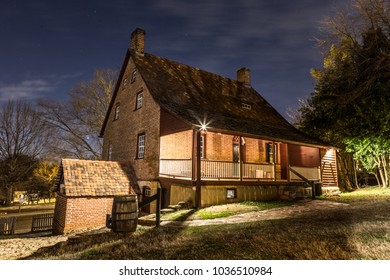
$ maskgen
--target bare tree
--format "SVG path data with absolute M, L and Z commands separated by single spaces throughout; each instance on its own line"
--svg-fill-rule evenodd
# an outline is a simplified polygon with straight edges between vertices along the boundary
M 69 102 L 62 102 L 42 100 L 39 103 L 45 115 L 47 123 L 56 130 L 55 136 L 57 141 L 53 148 L 61 157 L 86 158 L 101 158 L 102 143 L 98 136 L 111 100 L 111 94 L 115 85 L 117 75 L 115 71 L 111 70 L 96 70 L 92 80 L 88 82 L 77 84 L 70 93 L 70 98 Z
M 42 118 L 42 114 L 34 109 L 29 103 L 21 101 L 10 101 L 1 108 L 0 116 L 0 187 L 3 193 L 6 193 L 6 204 L 10 205 L 12 200 L 13 190 L 16 185 L 23 181 L 26 181 L 33 171 L 37 158 L 45 153 L 46 149 L 50 140 L 48 128 Z

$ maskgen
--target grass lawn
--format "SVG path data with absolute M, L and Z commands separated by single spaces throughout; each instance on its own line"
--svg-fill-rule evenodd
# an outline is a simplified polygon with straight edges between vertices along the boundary
M 376 188 L 365 188 L 352 193 L 343 194 L 331 201 L 348 202 L 348 206 L 323 209 L 286 218 L 273 220 L 265 220 L 249 223 L 188 227 L 179 228 L 169 227 L 156 228 L 139 226 L 135 233 L 126 235 L 111 233 L 104 233 L 81 237 L 47 248 L 43 248 L 28 258 L 33 259 L 222 259 L 365 259 L 390 259 L 390 191 Z M 255 203 L 249 203 L 244 207 L 258 207 L 249 211 L 264 211 Z M 228 210 L 234 213 L 242 213 L 241 210 Z M 183 215 L 182 219 L 191 215 Z M 222 208 L 221 212 L 228 211 Z

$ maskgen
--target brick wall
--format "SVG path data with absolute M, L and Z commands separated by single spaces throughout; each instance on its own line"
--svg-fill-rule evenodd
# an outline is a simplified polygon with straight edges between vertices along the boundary
M 74 230 L 88 229 L 105 227 L 106 214 L 111 214 L 112 211 L 113 197 L 67 197 L 60 195 L 57 198 L 55 208 L 53 232 L 58 233 L 68 232 Z
M 160 157 L 164 159 L 183 159 L 192 157 L 192 130 L 185 131 L 167 135 L 161 137 Z M 231 161 L 233 158 L 233 136 L 225 134 L 210 132 L 204 133 L 206 149 L 206 159 L 211 160 L 218 160 Z M 245 142 L 246 156 L 245 162 L 258 163 L 266 163 L 266 157 L 265 146 L 268 141 L 244 137 Z
M 132 74 L 135 69 L 134 61 L 130 58 L 129 62 L 125 70 L 124 75 L 117 93 L 113 108 L 111 112 L 104 132 L 103 151 L 103 159 L 108 160 L 108 145 L 112 144 L 112 160 L 119 161 L 130 161 L 135 169 L 137 177 L 141 180 L 155 180 L 158 176 L 159 156 L 160 114 L 160 107 L 153 99 L 139 73 L 137 73 L 135 81 L 131 83 Z M 137 135 L 145 132 L 145 155 L 144 159 L 136 159 L 137 149 Z M 136 110 L 136 100 L 137 94 L 141 89 L 143 92 L 143 103 L 142 108 Z M 114 120 L 115 109 L 116 105 L 120 106 L 119 118 Z
M 206 159 L 214 160 L 232 161 L 233 157 L 233 136 L 219 133 L 208 132 L 205 134 L 206 152 Z
M 168 135 L 162 136 L 160 142 L 160 158 L 165 159 L 188 159 L 192 158 L 192 148 L 193 130 L 184 131 Z
M 219 133 L 208 132 L 205 134 L 206 140 L 206 158 L 210 160 L 217 160 L 232 161 L 233 157 L 233 136 Z M 246 152 L 246 157 L 245 162 L 260 163 L 265 163 L 266 159 L 265 151 L 265 147 L 266 141 L 252 138 L 244 137 Z
M 246 154 L 246 162 L 259 163 L 264 163 L 266 162 L 266 158 L 265 147 L 266 141 L 262 140 L 255 139 L 249 138 L 245 138 Z
M 65 221 L 66 217 L 66 200 L 67 200 L 65 196 L 59 193 L 57 193 L 54 213 L 53 226 L 53 233 L 55 234 L 59 234 L 64 232 Z

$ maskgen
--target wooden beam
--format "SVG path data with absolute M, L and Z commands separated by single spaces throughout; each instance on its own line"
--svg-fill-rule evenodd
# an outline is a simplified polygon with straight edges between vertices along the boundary
M 196 181 L 195 200 L 195 206 L 198 208 L 202 207 L 201 206 L 201 153 L 200 149 L 201 139 L 201 133 L 198 129 L 196 132 Z
M 159 227 L 160 225 L 161 203 L 161 188 L 157 188 L 157 192 L 156 196 L 157 194 L 156 209 L 156 227 Z

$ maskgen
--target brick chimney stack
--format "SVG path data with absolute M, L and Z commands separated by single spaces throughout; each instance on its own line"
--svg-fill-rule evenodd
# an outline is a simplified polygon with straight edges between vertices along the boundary
M 245 67 L 243 67 L 238 70 L 237 71 L 237 81 L 244 84 L 244 86 L 249 87 L 251 86 L 250 75 L 250 69 Z
M 132 32 L 131 37 L 131 43 L 130 48 L 131 50 L 135 50 L 136 53 L 142 55 L 144 54 L 144 46 L 145 36 L 145 32 L 143 29 L 137 28 Z

